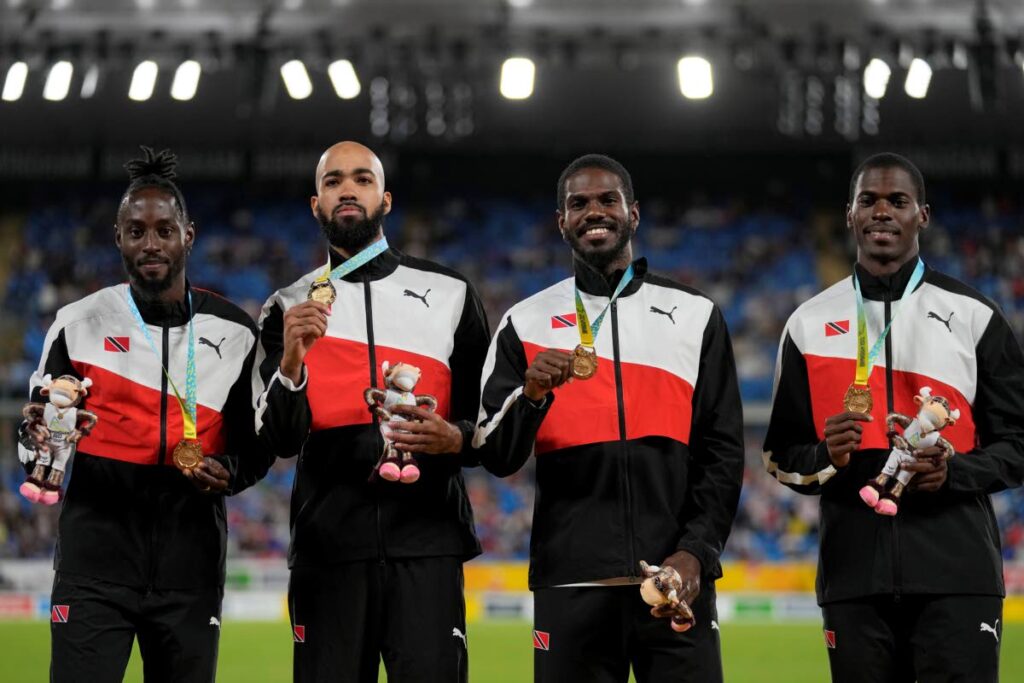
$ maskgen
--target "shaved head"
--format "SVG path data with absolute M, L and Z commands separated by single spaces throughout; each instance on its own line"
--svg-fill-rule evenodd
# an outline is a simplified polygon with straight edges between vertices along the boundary
M 331 146 L 324 151 L 319 160 L 315 174 L 315 183 L 318 191 L 325 174 L 341 171 L 350 173 L 355 169 L 366 169 L 373 173 L 380 187 L 385 187 L 385 178 L 382 163 L 375 153 L 366 146 L 354 141 L 342 141 Z
M 385 178 L 382 163 L 372 150 L 357 142 L 345 141 L 336 144 L 324 151 L 318 163 L 315 176 L 316 194 L 311 197 L 311 208 L 331 246 L 347 257 L 382 236 L 383 217 L 391 211 L 391 194 L 384 189 Z

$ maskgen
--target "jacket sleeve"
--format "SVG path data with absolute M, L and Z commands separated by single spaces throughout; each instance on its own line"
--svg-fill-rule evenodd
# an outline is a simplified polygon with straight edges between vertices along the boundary
M 467 282 L 466 296 L 462 314 L 455 332 L 453 350 L 448 362 L 451 372 L 451 405 L 449 419 L 462 432 L 463 444 L 460 459 L 462 466 L 474 466 L 478 464 L 477 455 L 472 446 L 480 395 L 480 378 L 488 348 L 489 330 L 486 314 L 479 296 L 472 284 Z
M 1006 318 L 996 309 L 976 347 L 977 389 L 972 410 L 977 432 L 977 447 L 968 453 L 956 456 L 948 462 L 948 486 L 951 491 L 970 494 L 991 494 L 1008 488 L 1019 487 L 1024 483 L 1024 354 Z
M 704 574 L 716 579 L 722 575 L 719 558 L 722 553 L 736 513 L 744 471 L 744 451 L 742 407 L 733 352 L 727 326 L 719 308 L 714 306 L 703 337 L 698 378 L 693 397 L 693 418 L 690 442 L 690 464 L 688 478 L 688 493 L 682 519 L 684 532 L 676 548 L 690 552 L 700 560 Z
M 506 316 L 503 323 L 491 342 L 483 372 L 480 409 L 473 444 L 476 449 L 480 463 L 491 473 L 501 477 L 509 476 L 521 469 L 533 452 L 536 434 L 555 397 L 551 392 L 539 406 L 523 394 L 527 363 L 524 349 L 510 317 Z
M 254 426 L 254 416 L 252 396 L 252 374 L 258 345 L 254 343 L 246 357 L 238 377 L 230 390 L 223 410 L 224 426 L 227 436 L 225 453 L 216 458 L 230 471 L 231 479 L 226 495 L 234 495 L 253 485 L 263 478 L 275 460 L 274 456 L 265 443 L 258 438 Z
M 804 494 L 819 494 L 824 484 L 836 474 L 837 470 L 832 464 L 824 441 L 819 440 L 814 423 L 806 361 L 787 328 L 783 335 L 777 359 L 771 414 L 764 444 L 763 459 L 767 472 L 789 488 Z
M 255 430 L 264 448 L 278 457 L 290 458 L 299 454 L 309 434 L 312 416 L 306 393 L 307 381 L 307 371 L 303 365 L 301 383 L 297 386 L 279 372 L 279 367 L 283 352 L 283 311 L 281 303 L 272 297 L 265 306 L 259 322 L 258 346 L 252 373 Z

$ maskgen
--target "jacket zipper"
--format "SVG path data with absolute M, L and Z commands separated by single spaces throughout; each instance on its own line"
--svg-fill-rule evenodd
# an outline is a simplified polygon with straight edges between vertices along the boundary
M 632 498 L 630 476 L 630 467 L 626 445 L 626 421 L 623 394 L 617 315 L 617 302 L 613 301 L 611 305 L 613 350 L 615 374 L 619 433 L 620 469 L 624 484 L 624 514 L 627 540 L 627 547 L 629 564 L 627 574 L 630 579 L 636 578 L 636 562 L 633 542 L 634 538 L 634 521 L 632 511 Z
M 892 517 L 893 582 L 894 594 L 894 600 L 898 602 L 901 597 L 902 572 L 900 548 L 898 515 Z M 886 366 L 885 370 L 886 382 L 886 395 L 887 415 L 894 411 L 894 395 L 892 371 L 892 329 L 891 326 L 885 342 Z M 888 325 L 891 320 L 891 302 L 890 295 L 887 291 L 883 296 L 884 306 L 884 325 Z
M 167 435 L 168 383 L 167 375 L 170 371 L 169 354 L 169 330 L 165 323 L 162 327 L 162 366 L 167 369 L 166 373 L 161 370 L 160 430 L 158 460 L 158 467 L 162 467 L 166 461 Z M 153 499 L 153 517 L 150 538 L 150 547 L 149 551 L 150 569 L 149 584 L 146 591 L 147 595 L 151 593 L 154 587 L 157 568 L 157 563 L 155 559 L 158 542 L 158 526 L 160 518 L 160 509 L 159 492 L 154 492 Z M 160 470 L 156 470 L 156 476 L 160 477 Z
M 370 281 L 367 277 L 363 279 L 366 317 L 367 342 L 370 368 L 370 387 L 377 387 L 377 376 L 376 372 L 377 364 L 373 326 L 372 303 Z M 376 515 L 376 532 L 378 547 L 378 563 L 384 566 L 386 557 L 382 532 L 382 512 L 379 497 L 375 497 Z M 384 444 L 380 436 L 379 421 L 376 415 L 372 413 L 372 417 L 378 453 L 382 450 Z

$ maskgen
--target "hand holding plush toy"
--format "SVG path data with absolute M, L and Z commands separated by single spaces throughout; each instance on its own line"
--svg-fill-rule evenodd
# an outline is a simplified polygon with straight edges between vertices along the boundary
M 411 484 L 419 479 L 420 471 L 415 459 L 412 454 L 397 447 L 392 440 L 392 435 L 395 431 L 393 425 L 408 419 L 391 411 L 397 405 L 424 407 L 430 411 L 436 410 L 437 402 L 434 397 L 426 394 L 416 395 L 413 391 L 421 376 L 420 368 L 400 362 L 391 367 L 386 360 L 382 365 L 385 389 L 369 388 L 364 391 L 364 399 L 374 414 L 380 419 L 380 429 L 385 441 L 384 450 L 374 470 L 384 480 Z
M 696 622 L 693 612 L 685 598 L 689 588 L 685 586 L 681 576 L 675 568 L 667 565 L 661 567 L 649 565 L 644 561 L 640 561 L 640 566 L 645 579 L 641 585 L 640 590 L 643 600 L 652 607 L 651 614 L 656 617 L 671 617 L 672 629 L 678 632 L 688 631 Z
M 859 491 L 861 499 L 879 514 L 893 516 L 897 513 L 900 497 L 915 473 L 901 468 L 901 464 L 914 461 L 913 451 L 920 450 L 936 445 L 943 450 L 945 459 L 952 457 L 955 451 L 951 443 L 940 436 L 939 432 L 946 427 L 954 424 L 960 416 L 959 410 L 950 411 L 948 400 L 940 396 L 931 396 L 931 387 L 923 387 L 914 400 L 921 408 L 914 419 L 898 413 L 892 413 L 887 416 L 888 433 L 894 445 L 881 473 Z M 904 428 L 902 436 L 895 431 L 895 423 Z M 894 475 L 897 481 L 888 491 L 887 486 Z
M 88 378 L 80 380 L 70 375 L 63 375 L 52 381 L 50 375 L 45 375 L 40 393 L 49 399 L 47 403 L 28 403 L 23 409 L 24 422 L 21 429 L 22 437 L 19 452 L 24 462 L 36 462 L 32 472 L 19 489 L 20 493 L 30 501 L 50 505 L 58 502 L 67 464 L 79 440 L 91 431 L 98 419 L 93 413 L 76 408 L 87 394 L 92 382 Z

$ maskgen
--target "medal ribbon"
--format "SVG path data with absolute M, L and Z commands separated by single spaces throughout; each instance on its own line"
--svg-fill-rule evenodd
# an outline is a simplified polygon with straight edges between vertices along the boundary
M 188 347 L 186 365 L 186 371 L 185 398 L 183 399 L 168 371 L 161 361 L 161 367 L 173 391 L 181 409 L 184 428 L 184 440 L 197 441 L 197 385 L 195 361 L 195 342 L 191 293 L 189 290 L 187 296 L 189 321 L 188 326 Z M 143 334 L 157 358 L 161 358 L 160 353 L 140 312 L 130 293 L 130 286 L 126 286 L 125 294 L 128 306 Z
M 605 316 L 611 305 L 634 277 L 634 271 L 632 263 L 624 273 L 609 301 L 592 324 L 585 309 L 578 287 L 575 288 L 575 303 L 577 314 L 577 323 L 581 345 L 593 349 L 595 340 Z
M 322 282 L 332 279 L 339 279 L 356 270 L 389 248 L 386 238 L 382 236 L 382 238 L 368 246 L 332 270 L 330 270 L 330 261 L 328 258 L 328 263 L 323 273 L 316 280 L 316 282 Z
M 894 321 L 908 296 L 913 292 L 923 277 L 925 269 L 924 261 L 918 258 L 916 266 L 909 280 L 899 301 L 899 305 L 893 312 L 889 322 L 869 351 L 868 346 L 868 337 L 865 307 L 856 270 L 854 272 L 854 284 L 856 296 L 857 314 L 857 356 L 855 384 L 859 386 L 867 386 L 869 376 Z

